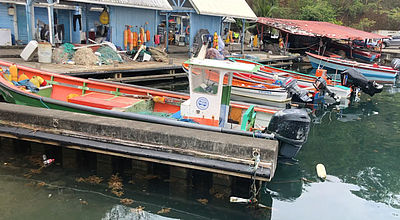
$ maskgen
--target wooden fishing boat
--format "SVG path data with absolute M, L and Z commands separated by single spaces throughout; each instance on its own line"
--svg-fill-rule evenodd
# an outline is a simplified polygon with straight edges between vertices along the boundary
M 307 139 L 310 119 L 305 110 L 301 109 L 278 110 L 262 106 L 248 105 L 241 103 L 231 103 L 230 94 L 232 85 L 233 71 L 248 71 L 248 65 L 238 64 L 233 64 L 229 66 L 224 65 L 219 62 L 207 62 L 194 59 L 186 62 L 189 68 L 190 95 L 156 89 L 79 78 L 42 71 L 18 65 L 18 78 L 25 78 L 25 80 L 18 80 L 13 82 L 9 79 L 15 79 L 16 72 L 8 74 L 12 64 L 0 60 L 0 66 L 4 70 L 0 78 L 0 93 L 6 102 L 25 105 L 113 117 L 197 129 L 263 138 L 276 138 L 280 143 L 280 156 L 290 158 L 294 157 Z M 42 86 L 32 86 L 39 77 L 43 79 Z M 277 123 L 282 125 L 277 127 Z
M 283 69 L 269 66 L 249 60 L 245 59 L 238 59 L 229 59 L 233 62 L 243 63 L 256 65 L 259 67 L 254 69 L 253 73 L 235 73 L 234 77 L 238 79 L 245 80 L 255 83 L 266 83 L 275 84 L 283 82 L 286 78 L 291 77 L 297 80 L 298 86 L 305 89 L 309 90 L 314 93 L 317 94 L 313 85 L 319 76 L 315 75 L 311 75 Z M 327 79 L 327 88 L 338 96 L 342 99 L 349 99 L 353 89 L 340 85 L 340 81 Z M 327 97 L 329 101 L 333 101 L 329 97 Z
M 355 69 L 365 76 L 369 80 L 384 83 L 395 83 L 396 78 L 399 72 L 399 71 L 387 66 L 383 66 L 375 64 L 366 64 L 353 61 L 322 56 L 306 52 L 307 55 L 311 63 L 314 68 L 322 68 L 331 69 L 337 71 L 344 71 L 348 69 Z
M 232 80 L 232 87 L 231 96 L 232 100 L 244 101 L 245 102 L 256 103 L 271 106 L 283 107 L 285 104 L 291 100 L 291 96 L 287 92 L 287 91 L 280 86 L 271 82 L 250 82 L 247 80 L 237 79 L 235 76 L 236 74 L 243 73 L 251 74 L 256 66 L 251 64 L 247 65 L 247 71 L 236 71 Z M 186 73 L 189 73 L 189 64 L 183 62 L 182 67 Z M 219 61 L 219 63 L 229 65 L 232 63 L 224 61 Z M 196 73 L 196 69 L 191 74 L 199 74 L 201 73 Z M 227 81 L 227 77 L 223 80 Z M 210 79 L 213 79 L 210 74 Z M 206 60 L 205 62 L 210 62 Z M 214 63 L 217 61 L 213 61 Z M 216 79 L 216 77 L 213 78 Z

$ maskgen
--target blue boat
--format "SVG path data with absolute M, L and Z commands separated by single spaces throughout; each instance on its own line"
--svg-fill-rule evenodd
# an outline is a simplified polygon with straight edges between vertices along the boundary
M 330 69 L 336 71 L 344 71 L 351 68 L 355 69 L 365 76 L 369 80 L 371 80 L 382 83 L 391 83 L 391 84 L 395 83 L 397 75 L 398 75 L 399 71 L 391 67 L 374 64 L 367 64 L 341 59 L 329 57 L 322 56 L 306 52 L 307 55 L 313 67 L 313 68 L 317 68 Z

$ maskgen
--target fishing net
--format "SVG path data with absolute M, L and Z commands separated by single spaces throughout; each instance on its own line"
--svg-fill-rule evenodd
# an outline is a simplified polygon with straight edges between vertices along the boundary
M 75 53 L 74 47 L 75 46 L 69 43 L 66 43 L 64 44 L 58 48 L 57 48 L 53 51 L 52 60 L 56 63 L 58 64 L 63 63 L 67 63 L 67 61 L 72 59 Z
M 64 48 L 64 51 L 67 55 L 68 53 L 68 59 L 72 59 L 73 57 L 75 52 L 74 45 L 73 45 L 69 43 L 66 43 L 64 44 L 60 47 Z
M 77 65 L 87 65 L 85 66 L 95 65 L 97 62 L 98 64 L 98 57 L 93 53 L 92 49 L 88 48 L 81 48 L 76 51 L 74 56 L 73 59 Z
M 118 53 L 108 46 L 102 46 L 96 51 L 101 54 L 99 57 L 100 62 L 107 65 L 112 64 L 115 62 L 123 62 L 122 58 L 121 57 Z

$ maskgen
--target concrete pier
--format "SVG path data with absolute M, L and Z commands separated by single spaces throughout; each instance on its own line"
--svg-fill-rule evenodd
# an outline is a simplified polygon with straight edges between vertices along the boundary
M 67 148 L 115 156 L 185 168 L 247 178 L 251 178 L 252 172 L 249 168 L 253 163 L 253 151 L 259 151 L 261 161 L 255 177 L 263 181 L 268 181 L 273 177 L 276 166 L 278 149 L 278 142 L 274 140 L 259 139 L 250 137 L 213 132 L 208 131 L 129 120 L 89 115 L 55 110 L 0 103 L 0 136 L 5 137 L 60 146 Z M 136 166 L 136 168 L 147 169 L 144 167 Z M 58 122 L 54 127 L 54 120 Z

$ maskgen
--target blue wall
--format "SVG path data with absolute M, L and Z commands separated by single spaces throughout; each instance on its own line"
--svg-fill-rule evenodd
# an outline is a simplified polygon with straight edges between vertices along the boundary
M 192 12 L 191 17 L 191 24 L 190 31 L 191 41 L 192 43 L 197 32 L 201 29 L 207 29 L 211 35 L 215 33 L 213 32 L 217 32 L 219 36 L 220 35 L 221 27 L 221 23 L 222 17 L 215 16 L 201 15 Z
M 149 23 L 146 27 L 150 32 L 151 38 L 150 42 L 147 42 L 146 45 L 153 46 L 154 44 L 154 35 L 156 34 L 156 30 L 157 26 L 160 21 L 160 19 L 158 15 L 158 11 L 153 10 L 132 8 L 116 7 L 110 7 L 110 25 L 112 28 L 112 42 L 117 46 L 123 47 L 123 41 L 124 35 L 125 25 L 131 25 L 140 27 L 145 25 L 145 21 Z M 138 28 L 134 27 L 133 30 L 138 32 Z
M 8 15 L 8 9 L 9 5 L 8 4 L 0 3 L 0 28 L 11 29 L 12 36 L 14 33 L 13 16 Z

